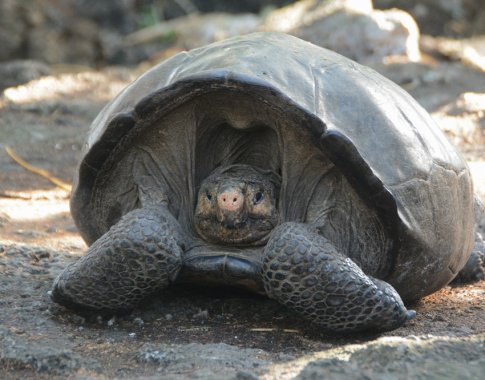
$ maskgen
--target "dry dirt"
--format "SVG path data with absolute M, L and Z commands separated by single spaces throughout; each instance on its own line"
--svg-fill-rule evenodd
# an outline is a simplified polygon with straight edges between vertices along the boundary
M 324 378 L 326 373 L 332 378 L 374 378 L 378 375 L 390 378 L 435 378 L 477 378 L 485 372 L 485 282 L 459 287 L 447 287 L 411 306 L 417 311 L 417 317 L 406 325 L 394 331 L 378 335 L 331 336 L 296 318 L 287 310 L 268 299 L 234 291 L 185 288 L 172 289 L 129 315 L 114 318 L 92 315 L 80 316 L 52 303 L 47 295 L 53 279 L 64 266 L 82 254 L 86 247 L 79 235 L 69 213 L 68 202 L 69 193 L 21 167 L 7 155 L 5 148 L 9 146 L 30 164 L 45 169 L 66 182 L 71 181 L 88 126 L 103 104 L 134 78 L 135 73 L 124 69 L 112 69 L 99 72 L 65 73 L 42 78 L 27 85 L 5 90 L 0 104 L 0 379 L 53 379 L 154 378 L 247 379 Z M 378 69 L 410 91 L 441 123 L 469 160 L 479 194 L 485 194 L 485 153 L 483 136 L 485 104 L 485 75 L 456 61 L 424 64 L 393 64 Z M 373 360 L 372 364 L 362 362 L 362 356 Z

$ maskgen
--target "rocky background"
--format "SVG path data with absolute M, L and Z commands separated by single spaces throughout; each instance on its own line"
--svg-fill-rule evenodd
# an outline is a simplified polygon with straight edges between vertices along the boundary
M 481 379 L 485 370 L 485 282 L 459 287 L 448 287 L 409 307 L 416 309 L 417 317 L 401 329 L 379 335 L 333 336 L 295 318 L 289 311 L 269 300 L 234 291 L 185 288 L 172 289 L 131 314 L 119 317 L 78 315 L 51 303 L 47 294 L 53 279 L 66 264 L 77 258 L 86 249 L 68 212 L 69 187 L 89 124 L 104 104 L 147 68 L 180 51 L 235 35 L 264 30 L 274 30 L 290 33 L 339 52 L 376 69 L 409 91 L 429 112 L 469 161 L 478 194 L 485 200 L 485 7 L 482 0 L 376 0 L 372 2 L 361 0 L 242 1 L 192 0 L 1 0 L 0 7 L 0 379 L 103 379 L 107 378 L 180 379 L 352 379 L 382 378 Z M 60 178 L 56 185 L 43 177 Z

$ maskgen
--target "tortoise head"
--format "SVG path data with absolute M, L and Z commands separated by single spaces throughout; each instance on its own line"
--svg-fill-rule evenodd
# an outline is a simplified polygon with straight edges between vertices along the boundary
M 279 176 L 272 172 L 246 165 L 233 165 L 217 169 L 200 184 L 195 212 L 195 228 L 201 238 L 209 242 L 214 243 L 239 246 L 264 244 L 268 239 L 271 232 L 278 222 L 277 204 L 280 182 Z

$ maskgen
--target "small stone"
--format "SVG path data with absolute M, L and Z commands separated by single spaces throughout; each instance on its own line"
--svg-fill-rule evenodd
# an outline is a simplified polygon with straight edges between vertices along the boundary
M 140 327 L 144 325 L 144 321 L 140 318 L 138 317 L 134 319 L 133 322 L 135 325 L 140 326 Z
M 57 227 L 53 226 L 51 226 L 47 228 L 46 231 L 48 233 L 54 233 L 58 232 L 58 231 Z
M 63 229 L 67 232 L 77 232 L 78 230 L 76 226 L 74 225 L 70 225 L 66 227 Z
M 207 310 L 203 310 L 199 309 L 199 312 L 193 315 L 192 318 L 194 319 L 203 320 L 207 320 L 209 316 L 209 315 Z
M 259 378 L 258 376 L 251 372 L 241 370 L 237 372 L 235 378 L 237 380 L 258 380 Z
M 29 238 L 36 238 L 46 236 L 46 234 L 42 232 L 30 230 L 24 230 L 20 229 L 15 231 L 15 235 L 16 233 L 17 235 Z
M 169 321 L 173 319 L 173 315 L 171 314 L 166 314 L 165 317 L 165 319 Z

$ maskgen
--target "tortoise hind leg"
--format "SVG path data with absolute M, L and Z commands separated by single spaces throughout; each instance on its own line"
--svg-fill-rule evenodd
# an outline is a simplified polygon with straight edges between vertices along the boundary
M 415 311 L 407 311 L 399 295 L 389 284 L 366 275 L 352 260 L 340 254 L 333 244 L 306 225 L 295 223 L 285 223 L 274 230 L 265 250 L 262 271 L 264 286 L 268 295 L 326 329 L 338 332 L 366 330 L 393 330 L 415 315 Z
M 453 284 L 460 284 L 477 282 L 485 279 L 485 243 L 480 233 L 476 233 L 475 243 L 474 248 L 467 262 L 458 274 L 453 281 Z
M 164 208 L 152 209 L 141 209 L 132 210 L 90 247 L 86 255 L 68 266 L 55 280 L 52 291 L 52 299 L 56 302 L 71 308 L 112 312 L 129 310 L 147 296 L 167 286 L 176 276 L 181 266 L 181 238 L 182 234 L 177 222 Z
M 453 281 L 454 285 L 477 282 L 485 279 L 485 242 L 481 233 L 485 224 L 485 208 L 479 197 L 475 194 L 474 201 L 474 211 L 475 227 L 476 227 L 474 247 L 472 252 L 468 260 L 465 265 L 458 274 Z

